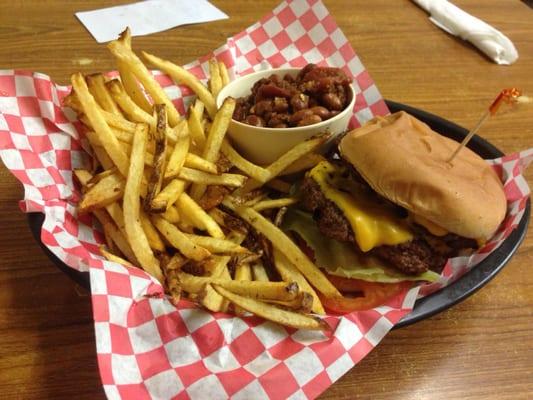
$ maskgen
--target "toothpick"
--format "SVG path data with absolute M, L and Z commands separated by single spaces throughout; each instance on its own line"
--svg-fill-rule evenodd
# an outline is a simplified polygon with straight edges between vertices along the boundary
M 450 164 L 460 151 L 460 150 L 466 146 L 471 139 L 479 130 L 482 125 L 486 122 L 488 118 L 496 114 L 502 103 L 512 104 L 519 103 L 532 103 L 533 99 L 527 96 L 523 96 L 520 90 L 515 88 L 511 88 L 502 90 L 486 111 L 472 130 L 471 130 L 452 154 L 447 161 Z

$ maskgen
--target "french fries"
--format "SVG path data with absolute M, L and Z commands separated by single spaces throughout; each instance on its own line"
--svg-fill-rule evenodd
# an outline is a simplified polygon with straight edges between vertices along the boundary
M 260 301 L 235 294 L 228 290 L 218 285 L 214 285 L 215 290 L 220 294 L 243 309 L 266 319 L 297 329 L 320 330 L 328 330 L 330 329 L 326 322 L 318 318 L 278 308 L 274 306 Z
M 213 118 L 217 112 L 216 108 L 215 99 L 209 91 L 194 75 L 182 68 L 168 61 L 159 58 L 146 52 L 142 52 L 145 59 L 155 66 L 169 75 L 177 83 L 182 84 L 187 86 L 195 92 L 205 106 L 210 116 Z
M 155 148 L 153 160 L 153 169 L 148 183 L 147 192 L 144 202 L 144 207 L 145 211 L 151 211 L 155 208 L 152 203 L 155 197 L 160 192 L 165 173 L 166 161 L 166 155 L 167 139 L 166 135 L 167 121 L 167 116 L 164 104 L 156 104 L 154 107 L 154 114 L 156 114 L 157 122 L 153 134 L 155 142 Z
M 124 192 L 123 206 L 126 231 L 128 240 L 133 251 L 140 264 L 141 267 L 161 282 L 163 282 L 163 276 L 159 265 L 159 261 L 155 258 L 147 238 L 140 221 L 140 195 L 144 164 L 144 158 L 148 137 L 148 127 L 142 123 L 136 130 L 132 145 L 131 159 Z
M 308 313 L 325 314 L 317 292 L 326 297 L 334 297 L 340 294 L 319 270 L 278 226 L 287 207 L 296 205 L 297 201 L 290 193 L 292 184 L 278 177 L 311 169 L 320 158 L 314 151 L 327 139 L 327 135 L 311 139 L 298 145 L 267 167 L 253 164 L 235 150 L 226 134 L 237 102 L 228 97 L 218 110 L 214 99 L 230 80 L 225 64 L 214 59 L 209 61 L 210 80 L 208 88 L 192 74 L 168 61 L 143 52 L 145 59 L 171 76 L 177 82 L 188 86 L 199 96 L 188 108 L 186 119 L 180 115 L 167 95 L 132 49 L 130 31 L 126 30 L 119 39 L 107 45 L 118 64 L 120 79 L 109 79 L 100 73 L 84 77 L 80 73 L 72 75 L 72 90 L 63 103 L 73 108 L 88 129 L 86 135 L 93 154 L 92 168 L 75 170 L 74 174 L 81 185 L 82 198 L 78 206 L 79 213 L 92 213 L 101 224 L 107 245 L 100 248 L 105 259 L 131 267 L 140 267 L 162 283 L 171 301 L 176 304 L 183 295 L 213 312 L 232 312 L 243 317 L 251 313 L 290 327 L 306 329 L 329 329 L 326 323 Z

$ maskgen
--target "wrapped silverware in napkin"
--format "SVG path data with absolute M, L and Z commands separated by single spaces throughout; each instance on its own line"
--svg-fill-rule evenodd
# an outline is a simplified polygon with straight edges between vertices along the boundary
M 509 65 L 515 62 L 518 58 L 518 53 L 511 40 L 499 31 L 494 28 L 483 21 L 467 13 L 446 0 L 413 0 L 416 4 L 430 13 L 430 20 L 440 28 L 449 33 L 470 42 L 484 53 L 495 62 L 502 65 Z

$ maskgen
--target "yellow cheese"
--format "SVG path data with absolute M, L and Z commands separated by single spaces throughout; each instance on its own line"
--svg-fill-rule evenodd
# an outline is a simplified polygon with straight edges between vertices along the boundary
M 344 170 L 326 161 L 322 161 L 310 171 L 308 176 L 318 184 L 326 198 L 333 202 L 341 209 L 352 228 L 357 243 L 362 251 L 366 252 L 380 245 L 395 245 L 412 240 L 413 236 L 404 222 L 395 216 L 392 211 L 380 204 L 376 204 L 376 200 L 361 191 L 349 190 L 349 180 L 343 177 Z
M 419 215 L 412 214 L 413 221 L 420 225 L 424 227 L 432 234 L 436 236 L 444 236 L 449 233 L 448 232 L 448 231 L 429 220 Z

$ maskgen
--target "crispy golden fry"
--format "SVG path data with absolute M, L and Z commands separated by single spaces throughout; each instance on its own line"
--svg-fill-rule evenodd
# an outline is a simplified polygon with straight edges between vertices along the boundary
M 208 135 L 207 140 L 202 155 L 207 161 L 214 162 L 218 159 L 221 145 L 232 117 L 236 102 L 232 97 L 227 97 L 221 107 L 216 114 Z M 194 199 L 199 200 L 205 192 L 206 185 L 198 184 L 192 185 L 191 195 Z
M 129 260 L 136 265 L 138 265 L 137 259 L 127 239 L 122 233 L 115 225 L 107 213 L 103 210 L 94 210 L 93 213 L 97 219 L 98 219 L 105 231 L 107 231 L 110 236 L 124 256 Z
M 229 300 L 243 309 L 254 314 L 266 319 L 280 324 L 298 329 L 323 330 L 328 330 L 330 329 L 326 322 L 316 317 L 301 314 L 291 311 L 281 309 L 263 302 L 241 296 L 238 295 L 217 285 L 213 285 L 216 291 Z
M 188 123 L 189 131 L 194 142 L 196 147 L 201 151 L 204 148 L 206 139 L 201 121 L 201 117 L 198 113 L 196 107 L 190 105 L 188 112 L 188 117 L 187 121 Z
M 295 146 L 266 168 L 269 173 L 269 180 L 276 177 L 286 168 L 302 157 L 314 151 L 322 145 L 330 137 L 329 133 L 324 135 L 310 139 Z M 262 186 L 262 182 L 250 181 L 242 188 L 242 194 Z
M 266 237 L 270 240 L 274 248 L 277 249 L 286 256 L 289 261 L 304 275 L 311 284 L 327 297 L 337 297 L 341 296 L 339 292 L 324 275 L 317 266 L 312 263 L 309 259 L 291 239 L 282 231 L 259 213 L 251 208 L 247 207 L 237 207 L 228 199 L 222 203 L 227 207 L 231 209 L 238 215 Z
M 169 178 L 176 177 L 180 171 L 187 159 L 187 155 L 189 154 L 190 140 L 189 132 L 187 124 L 183 124 L 185 125 L 180 125 L 181 128 L 179 132 L 177 132 L 177 140 L 171 153 L 166 170 L 165 174 L 165 178 Z
M 214 118 L 217 110 L 215 102 L 215 99 L 206 87 L 192 74 L 183 68 L 172 63 L 145 52 L 141 52 L 146 59 L 155 66 L 169 75 L 177 83 L 185 85 L 194 91 L 204 104 L 210 116 Z
M 293 204 L 297 203 L 298 200 L 294 198 L 278 198 L 280 199 L 266 200 L 260 201 L 253 205 L 252 208 L 257 211 L 262 211 L 268 209 L 285 207 Z
M 140 195 L 143 176 L 144 164 L 144 158 L 148 137 L 148 126 L 141 123 L 135 133 L 132 145 L 131 160 L 124 193 L 123 204 L 123 210 L 127 237 L 132 249 L 142 268 L 161 282 L 163 282 L 163 276 L 158 262 L 154 255 L 140 221 Z
M 128 64 L 118 60 L 118 69 L 121 80 L 127 93 L 138 106 L 148 113 L 152 111 L 152 106 L 145 95 L 142 87 L 128 67 Z M 131 36 L 129 28 L 120 34 L 120 39 L 131 50 Z
M 109 261 L 115 262 L 123 265 L 133 267 L 133 265 L 128 261 L 110 252 L 105 249 L 105 246 L 100 246 L 99 249 L 102 255 L 103 256 Z
M 185 182 L 181 180 L 177 179 L 172 179 L 158 194 L 153 200 L 151 204 L 151 212 L 156 213 L 162 213 L 168 210 L 176 201 L 179 197 L 185 190 Z
M 226 86 L 230 81 L 228 71 L 226 66 L 223 61 L 218 61 L 219 71 L 222 82 L 222 87 Z
M 178 124 L 180 117 L 178 112 L 169 98 L 146 67 L 130 48 L 119 41 L 113 41 L 108 44 L 108 48 L 117 59 L 125 64 L 127 64 L 129 69 L 143 86 L 153 99 L 155 103 L 161 104 L 165 104 L 167 108 L 168 118 L 169 122 L 172 127 Z
M 215 175 L 189 168 L 183 167 L 180 172 L 179 175 L 180 178 L 187 181 L 207 185 L 220 185 L 232 187 L 241 187 L 247 179 L 246 176 L 238 174 L 224 173 L 219 175 Z
M 63 99 L 63 104 L 64 106 L 72 108 L 78 115 L 83 114 L 83 109 L 76 94 L 74 89 L 72 89 L 70 93 L 66 96 Z
M 230 161 L 234 165 L 249 176 L 258 181 L 264 183 L 270 178 L 270 174 L 268 170 L 252 163 L 240 155 L 230 144 L 226 138 L 221 145 L 221 151 Z
M 142 210 L 140 210 L 140 219 L 143 230 L 146 235 L 150 248 L 154 251 L 161 252 L 165 252 L 165 245 L 160 236 L 157 230 L 153 225 L 148 215 Z
M 191 240 L 182 232 L 178 228 L 161 217 L 153 214 L 152 219 L 154 224 L 161 233 L 172 246 L 179 250 L 182 254 L 191 259 L 198 261 L 200 261 L 210 256 L 210 252 L 206 249 L 196 244 Z
M 147 193 L 144 202 L 144 207 L 145 211 L 150 212 L 154 210 L 152 202 L 160 191 L 165 173 L 166 163 L 166 154 L 167 138 L 166 134 L 167 122 L 167 117 L 165 105 L 161 104 L 156 104 L 154 107 L 154 112 L 157 116 L 157 122 L 154 133 L 155 147 L 153 162 L 153 168 L 148 183 Z
M 185 216 L 196 226 L 206 230 L 209 234 L 211 236 L 215 238 L 224 238 L 224 233 L 212 217 L 207 214 L 187 193 L 183 193 L 178 199 L 176 203 L 180 215 Z
M 266 302 L 287 308 L 297 311 L 301 313 L 311 313 L 314 300 L 312 295 L 306 292 L 300 291 L 295 299 L 289 301 L 269 300 L 264 300 Z
M 282 171 L 280 173 L 278 176 L 288 175 L 308 170 L 312 168 L 325 159 L 322 155 L 315 153 L 310 153 L 304 156 L 297 160 Z
M 204 247 L 212 253 L 249 253 L 248 249 L 226 239 L 221 239 L 205 236 L 196 235 L 192 234 L 185 234 L 189 239 L 198 245 Z
M 276 190 L 281 193 L 288 194 L 291 192 L 291 184 L 281 179 L 274 179 L 267 182 L 266 182 L 265 186 L 266 186 L 275 190 Z
M 106 83 L 106 87 L 114 100 L 128 117 L 132 121 L 150 124 L 153 124 L 153 116 L 135 103 L 125 90 L 121 82 L 117 79 L 113 79 Z
M 116 115 L 122 117 L 122 114 L 119 109 L 117 105 L 106 89 L 104 76 L 99 73 L 90 75 L 85 77 L 89 91 L 93 96 L 102 109 L 106 111 Z
M 235 271 L 235 280 L 238 281 L 251 281 L 252 279 L 252 274 L 251 269 L 249 264 L 245 263 L 241 263 L 236 266 Z M 246 311 L 237 306 L 235 306 L 234 309 L 236 315 L 244 315 Z
M 244 280 L 235 280 L 219 278 L 195 276 L 184 272 L 180 272 L 179 277 L 182 287 L 190 293 L 197 293 L 202 290 L 206 284 L 216 284 L 234 293 L 244 296 L 257 299 L 264 299 L 286 301 L 293 300 L 297 296 L 299 291 L 297 283 L 275 282 L 268 282 Z
M 189 152 L 186 156 L 184 166 L 189 168 L 198 170 L 206 172 L 212 174 L 218 174 L 217 165 L 204 159 L 199 156 Z
M 216 59 L 213 58 L 209 60 L 209 71 L 210 73 L 209 88 L 214 98 L 216 99 L 222 87 L 222 80 L 219 69 L 219 65 Z
M 291 281 L 297 282 L 301 290 L 302 291 L 310 294 L 313 299 L 313 304 L 312 311 L 318 314 L 325 314 L 325 311 L 318 296 L 315 291 L 299 270 L 290 262 L 284 254 L 274 247 L 273 253 L 274 261 L 277 270 L 281 277 L 284 281 L 293 282 Z
M 124 195 L 125 182 L 124 178 L 117 173 L 105 177 L 95 184 L 89 189 L 87 190 L 78 206 L 78 211 L 81 213 L 92 211 L 99 208 L 102 208 L 120 199 Z
M 123 176 L 128 176 L 129 160 L 116 137 L 112 132 L 104 118 L 100 112 L 95 100 L 89 92 L 83 76 L 79 73 L 75 73 L 71 79 L 73 88 L 75 90 L 84 112 L 87 116 L 96 134 L 99 144 L 104 148 L 111 159 Z
M 198 98 L 197 98 L 194 103 L 194 108 L 196 112 L 200 119 L 201 118 L 203 117 L 205 106 L 203 102 Z
M 268 281 L 270 280 L 264 266 L 261 262 L 259 262 L 252 264 L 251 267 L 253 274 L 253 279 L 257 281 Z

